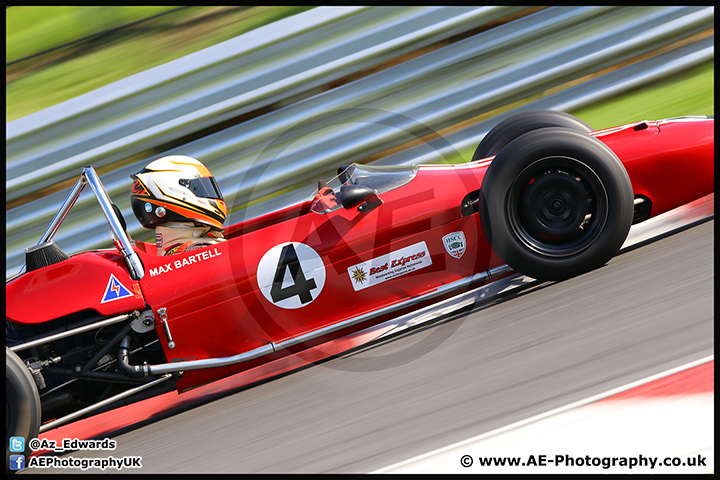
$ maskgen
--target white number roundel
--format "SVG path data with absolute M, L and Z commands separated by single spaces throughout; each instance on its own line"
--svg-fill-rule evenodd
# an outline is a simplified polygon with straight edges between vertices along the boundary
M 274 246 L 264 254 L 258 265 L 257 276 L 259 287 L 266 299 L 276 306 L 287 309 L 294 309 L 304 307 L 316 299 L 322 290 L 326 279 L 326 272 L 324 264 L 318 253 L 311 247 L 305 244 L 297 242 L 289 242 Z

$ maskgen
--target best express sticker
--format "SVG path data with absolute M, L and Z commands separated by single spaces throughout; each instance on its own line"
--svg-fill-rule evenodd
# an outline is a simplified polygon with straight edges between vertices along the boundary
M 424 241 L 350 267 L 347 270 L 354 290 L 358 291 L 387 281 L 432 265 L 431 256 Z

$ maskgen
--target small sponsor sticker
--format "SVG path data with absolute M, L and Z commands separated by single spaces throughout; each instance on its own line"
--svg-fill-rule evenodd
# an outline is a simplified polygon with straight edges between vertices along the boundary
M 432 265 L 431 256 L 424 241 L 350 267 L 347 269 L 350 280 L 355 291 L 361 290 Z
M 126 287 L 112 274 L 111 274 L 102 299 L 100 303 L 104 303 L 116 300 L 135 295 Z
M 453 257 L 459 259 L 462 257 L 466 250 L 466 241 L 465 237 L 464 232 L 460 231 L 461 232 L 454 232 L 450 234 L 446 235 L 442 238 L 444 246 L 447 252 Z

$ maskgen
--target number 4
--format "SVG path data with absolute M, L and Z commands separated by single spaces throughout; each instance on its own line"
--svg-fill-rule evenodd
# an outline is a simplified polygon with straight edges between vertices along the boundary
M 271 296 L 274 303 L 276 303 L 291 297 L 298 296 L 302 304 L 310 303 L 313 299 L 310 291 L 317 287 L 316 283 L 314 279 L 306 279 L 295 250 L 292 244 L 288 244 L 283 247 L 275 273 L 271 291 Z M 294 284 L 284 287 L 283 285 L 287 269 L 289 269 Z

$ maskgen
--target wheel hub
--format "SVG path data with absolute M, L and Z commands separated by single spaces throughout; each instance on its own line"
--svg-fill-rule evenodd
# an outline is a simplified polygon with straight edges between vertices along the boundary
M 521 216 L 523 225 L 529 234 L 537 238 L 548 239 L 572 236 L 584 222 L 589 210 L 590 197 L 582 182 L 575 177 L 563 171 L 555 170 L 543 174 L 533 179 L 523 194 Z

